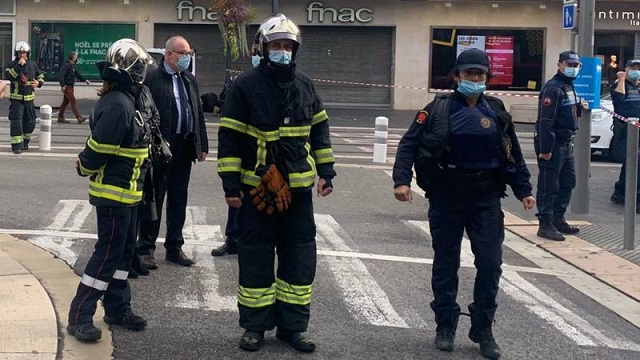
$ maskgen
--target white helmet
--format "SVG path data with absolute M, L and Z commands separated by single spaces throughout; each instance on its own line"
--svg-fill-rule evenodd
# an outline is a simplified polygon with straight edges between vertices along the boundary
M 19 52 L 25 52 L 30 53 L 30 47 L 28 43 L 24 41 L 20 41 L 16 44 L 15 49 L 15 55 L 17 56 Z
M 107 51 L 106 59 L 111 69 L 121 73 L 126 73 L 130 78 L 132 83 L 143 83 L 147 72 L 148 65 L 153 61 L 151 57 L 144 47 L 134 40 L 126 38 L 115 41 Z
M 281 13 L 266 20 L 260 27 L 256 36 L 259 36 L 259 51 L 262 51 L 258 55 L 265 57 L 267 52 L 266 49 L 268 43 L 275 40 L 284 39 L 288 39 L 293 41 L 292 61 L 294 60 L 299 46 L 302 42 L 300 29 L 295 23 L 284 15 Z

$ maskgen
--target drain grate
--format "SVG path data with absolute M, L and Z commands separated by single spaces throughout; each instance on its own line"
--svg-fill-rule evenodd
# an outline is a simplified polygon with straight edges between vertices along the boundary
M 589 226 L 580 227 L 580 231 L 578 237 L 600 247 L 625 259 L 635 264 L 640 266 L 640 244 L 636 244 L 636 250 L 623 250 L 624 239 L 620 235 L 596 225 L 591 225 Z

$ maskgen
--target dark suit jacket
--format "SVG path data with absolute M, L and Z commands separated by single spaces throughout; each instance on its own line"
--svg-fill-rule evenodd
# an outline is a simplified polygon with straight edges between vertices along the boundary
M 179 114 L 173 91 L 173 82 L 172 75 L 167 72 L 164 67 L 164 58 L 157 68 L 149 71 L 146 77 L 145 84 L 149 87 L 159 112 L 160 116 L 160 130 L 163 136 L 172 143 L 175 141 L 177 124 L 179 119 Z M 193 116 L 193 130 L 194 138 L 194 162 L 201 152 L 209 153 L 208 140 L 205 123 L 203 110 L 201 104 L 198 87 L 194 76 L 188 72 L 183 72 L 183 77 Z

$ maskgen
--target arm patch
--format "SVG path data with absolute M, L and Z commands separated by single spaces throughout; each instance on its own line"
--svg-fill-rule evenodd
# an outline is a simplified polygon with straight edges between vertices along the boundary
M 424 110 L 420 110 L 416 115 L 415 120 L 417 123 L 421 125 L 427 120 L 428 116 L 428 112 Z

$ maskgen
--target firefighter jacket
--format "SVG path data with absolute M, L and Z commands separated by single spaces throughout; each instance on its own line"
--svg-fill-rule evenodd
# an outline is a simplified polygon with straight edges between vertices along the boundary
M 427 191 L 432 183 L 438 180 L 438 174 L 449 166 L 442 161 L 446 158 L 451 145 L 449 141 L 450 125 L 450 112 L 452 101 L 464 101 L 457 91 L 453 94 L 438 94 L 435 99 L 418 112 L 408 131 L 404 134 L 398 146 L 393 171 L 394 187 L 411 184 L 413 175 L 412 169 L 415 165 L 417 183 L 423 190 Z M 497 149 L 500 179 L 505 190 L 508 183 L 516 196 L 520 200 L 531 195 L 532 187 L 529 181 L 530 177 L 515 131 L 511 116 L 506 110 L 502 101 L 496 98 L 482 94 L 478 101 L 495 113 L 495 122 L 500 145 Z M 487 163 L 487 170 L 492 165 Z
M 35 62 L 28 60 L 24 65 L 20 65 L 17 59 L 9 63 L 5 71 L 7 77 L 10 81 L 10 93 L 9 98 L 13 100 L 26 101 L 31 101 L 35 100 L 35 93 L 34 89 L 31 85 L 32 80 L 38 82 L 37 88 L 41 88 L 44 83 L 44 75 L 39 69 Z
M 218 138 L 218 172 L 223 181 L 223 188 L 227 197 L 238 197 L 242 184 L 254 187 L 260 184 L 260 179 L 269 164 L 275 164 L 288 182 L 292 190 L 307 190 L 313 187 L 316 176 L 330 180 L 336 175 L 333 167 L 335 160 L 330 140 L 328 118 L 311 80 L 306 74 L 296 70 L 296 66 L 292 65 L 284 69 L 276 69 L 267 64 L 262 64 L 238 77 L 233 83 L 222 110 Z
M 555 141 L 566 141 L 574 135 L 578 128 L 578 119 L 582 114 L 582 107 L 581 102 L 575 91 L 573 84 L 573 78 L 565 76 L 562 72 L 558 71 L 556 75 L 549 80 L 543 87 L 540 92 L 538 110 L 538 118 L 535 127 L 535 133 L 534 140 L 541 154 L 551 153 L 554 147 Z
M 179 112 L 176 103 L 173 90 L 173 74 L 168 73 L 164 65 L 164 59 L 159 64 L 157 68 L 149 71 L 146 76 L 145 83 L 149 88 L 160 115 L 160 131 L 163 137 L 173 144 L 176 138 L 176 131 L 179 120 Z M 186 88 L 193 117 L 192 131 L 194 136 L 194 152 L 191 154 L 194 162 L 202 152 L 207 153 L 209 152 L 207 135 L 204 114 L 201 103 L 198 88 L 195 77 L 187 71 L 181 73 Z
M 126 87 L 109 91 L 101 97 L 95 107 L 90 119 L 91 133 L 84 150 L 79 154 L 80 163 L 78 171 L 83 176 L 90 175 L 89 189 L 90 203 L 96 206 L 132 206 L 141 201 L 143 194 L 143 184 L 148 167 L 148 142 L 145 135 L 145 121 L 149 121 L 138 114 L 145 113 L 144 111 L 136 112 L 135 102 L 140 90 L 132 87 Z

